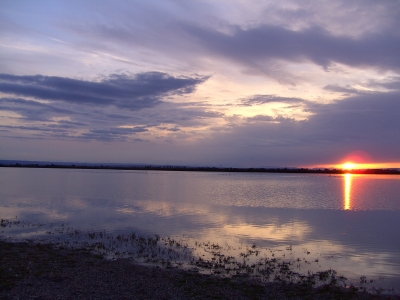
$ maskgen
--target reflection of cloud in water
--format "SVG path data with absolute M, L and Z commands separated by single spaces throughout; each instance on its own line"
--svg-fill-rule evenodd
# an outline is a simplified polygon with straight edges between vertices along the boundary
M 155 201 L 148 200 L 144 201 L 135 201 L 135 206 L 128 206 L 116 209 L 117 212 L 122 213 L 128 214 L 145 213 L 150 213 L 162 217 L 174 217 L 182 215 L 206 215 L 210 213 L 210 210 L 206 207 L 195 206 L 191 204 L 185 203 L 179 203 L 179 204 L 161 201 Z
M 362 251 L 348 245 L 326 240 L 321 240 L 300 244 L 293 248 L 293 255 L 300 258 L 305 257 L 310 263 L 318 259 L 318 264 L 311 264 L 306 267 L 313 271 L 332 269 L 339 271 L 339 275 L 344 274 L 349 279 L 357 281 L 361 275 L 365 275 L 369 279 L 379 280 L 382 275 L 385 279 L 388 288 L 394 283 L 390 280 L 391 276 L 395 281 L 400 271 L 400 267 L 397 261 L 396 254 L 379 251 L 372 252 L 370 251 Z M 305 251 L 311 252 L 309 255 Z M 380 282 L 381 285 L 385 282 Z
M 87 202 L 82 199 L 78 197 L 67 197 L 65 200 L 68 206 L 68 209 L 87 209 L 89 206 Z
M 31 239 L 40 238 L 40 239 L 44 237 L 44 236 L 48 236 L 47 230 L 34 230 L 36 231 L 26 232 L 21 232 L 17 234 L 17 238 L 24 239 Z
M 253 225 L 249 224 L 225 225 L 223 226 L 223 230 L 226 234 L 230 235 L 239 236 L 243 236 L 250 239 L 258 239 L 271 240 L 282 241 L 303 240 L 312 230 L 310 226 L 303 222 L 294 222 L 296 223 L 281 224 L 277 225 L 275 224 L 271 224 L 260 226 Z
M 53 209 L 47 209 L 43 207 L 38 207 L 34 208 L 30 207 L 28 210 L 26 207 L 9 207 L 1 206 L 1 212 L 0 217 L 6 219 L 11 219 L 17 217 L 20 219 L 31 221 L 34 221 L 34 217 L 33 219 L 32 216 L 37 215 L 38 217 L 36 221 L 45 222 L 49 220 L 66 220 L 70 218 L 69 213 L 62 213 L 57 210 Z

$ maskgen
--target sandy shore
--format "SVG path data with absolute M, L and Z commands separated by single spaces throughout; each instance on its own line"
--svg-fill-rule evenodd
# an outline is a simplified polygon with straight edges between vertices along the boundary
M 329 285 L 318 288 L 303 284 L 273 283 L 263 284 L 247 278 L 224 279 L 209 275 L 203 275 L 175 269 L 162 269 L 158 267 L 138 265 L 127 259 L 121 259 L 113 261 L 106 260 L 85 250 L 56 249 L 50 245 L 43 245 L 23 243 L 12 243 L 0 241 L 0 299 L 400 299 L 400 296 L 373 295 L 351 288 L 345 289 Z

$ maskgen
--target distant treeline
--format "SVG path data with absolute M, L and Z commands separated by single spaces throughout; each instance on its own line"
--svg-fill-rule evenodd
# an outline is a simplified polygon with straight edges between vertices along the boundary
M 354 174 L 400 174 L 400 169 L 375 169 L 353 170 L 333 169 L 323 168 L 319 169 L 297 168 L 236 168 L 214 167 L 196 167 L 174 166 L 153 166 L 149 165 L 143 166 L 120 166 L 98 165 L 77 165 L 73 164 L 69 165 L 51 164 L 27 164 L 15 163 L 13 164 L 0 164 L 0 167 L 32 168 L 47 168 L 70 169 L 82 169 L 97 170 L 101 169 L 112 170 L 147 170 L 170 171 L 191 171 L 214 172 L 243 172 L 266 173 L 302 173 L 325 174 L 345 174 L 349 173 Z

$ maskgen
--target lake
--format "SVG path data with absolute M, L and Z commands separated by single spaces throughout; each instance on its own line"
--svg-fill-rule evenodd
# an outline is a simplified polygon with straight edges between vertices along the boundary
M 145 235 L 155 234 L 185 245 L 186 257 L 196 256 L 211 259 L 230 256 L 239 259 L 257 261 L 260 257 L 291 262 L 290 267 L 300 273 L 315 272 L 333 269 L 340 275 L 348 278 L 350 283 L 371 287 L 400 290 L 400 175 L 329 175 L 307 174 L 191 172 L 51 169 L 0 168 L 0 218 L 14 221 L 1 227 L 1 236 L 6 239 L 64 240 L 69 239 L 91 240 L 82 236 L 78 238 L 66 232 L 95 232 L 114 237 L 127 235 L 133 232 Z

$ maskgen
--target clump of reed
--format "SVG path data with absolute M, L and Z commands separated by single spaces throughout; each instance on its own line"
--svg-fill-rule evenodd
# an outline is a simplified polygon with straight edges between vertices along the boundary
M 223 277 L 240 278 L 245 277 L 256 279 L 262 282 L 276 282 L 302 284 L 310 286 L 332 285 L 339 286 L 348 286 L 347 278 L 338 275 L 336 271 L 331 269 L 317 272 L 313 272 L 309 270 L 305 273 L 300 272 L 301 266 L 319 262 L 319 259 L 311 260 L 292 257 L 293 245 L 287 246 L 285 250 L 265 247 L 259 247 L 255 244 L 234 246 L 227 243 L 221 244 L 209 241 L 202 241 L 185 238 L 161 237 L 156 234 L 140 234 L 136 232 L 113 234 L 109 233 L 104 230 L 96 231 L 87 231 L 74 228 L 65 223 L 49 224 L 46 232 L 47 238 L 29 240 L 33 242 L 50 244 L 58 248 L 79 248 L 89 250 L 108 259 L 130 258 L 137 263 L 151 264 L 166 268 L 181 268 L 192 272 L 217 275 Z M 46 224 L 24 222 L 14 219 L 1 219 L 0 223 L 2 227 L 42 227 Z M 363 276 L 360 279 L 361 288 L 372 281 Z M 305 254 L 309 257 L 310 251 L 303 249 Z

